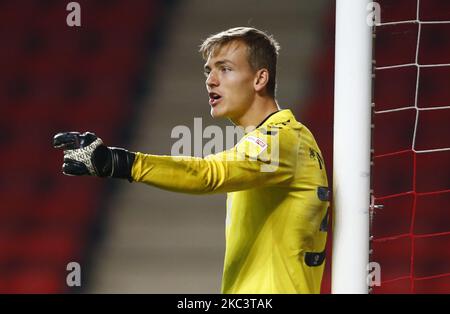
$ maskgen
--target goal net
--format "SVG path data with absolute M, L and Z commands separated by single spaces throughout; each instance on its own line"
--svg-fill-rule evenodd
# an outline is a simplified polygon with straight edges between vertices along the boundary
M 379 0 L 381 20 L 375 26 L 374 55 L 374 95 L 372 151 L 372 194 L 374 204 L 383 206 L 373 209 L 371 229 L 371 252 L 370 261 L 379 263 L 381 270 L 381 285 L 372 287 L 372 293 L 450 293 L 450 0 Z

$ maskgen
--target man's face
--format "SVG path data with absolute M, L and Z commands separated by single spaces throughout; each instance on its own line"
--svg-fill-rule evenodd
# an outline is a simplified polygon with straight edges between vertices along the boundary
M 235 120 L 244 115 L 253 102 L 255 97 L 256 92 L 253 85 L 255 76 L 255 72 L 251 67 L 248 61 L 247 45 L 240 41 L 232 41 L 214 50 L 214 54 L 210 54 L 205 65 L 206 85 L 209 97 L 209 103 L 211 107 L 211 114 L 213 118 L 226 117 Z

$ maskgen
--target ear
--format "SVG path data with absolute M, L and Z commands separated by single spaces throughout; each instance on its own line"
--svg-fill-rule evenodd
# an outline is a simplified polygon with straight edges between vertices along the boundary
M 263 68 L 263 69 L 258 70 L 255 75 L 254 83 L 254 87 L 257 92 L 260 92 L 265 88 L 269 81 L 269 73 L 267 69 Z

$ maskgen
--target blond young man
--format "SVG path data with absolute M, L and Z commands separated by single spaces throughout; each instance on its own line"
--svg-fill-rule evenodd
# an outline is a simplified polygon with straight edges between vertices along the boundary
M 203 42 L 200 51 L 205 61 L 204 69 L 211 113 L 213 118 L 229 118 L 235 125 L 245 128 L 246 133 L 236 146 L 231 149 L 202 158 L 161 156 L 128 151 L 120 148 L 108 147 L 93 133 L 66 132 L 55 135 L 53 146 L 64 149 L 63 173 L 69 175 L 92 175 L 102 177 L 126 178 L 131 182 L 138 182 L 173 191 L 196 194 L 227 193 L 226 247 L 222 285 L 222 293 L 319 293 L 324 268 L 329 196 L 326 172 L 321 153 L 310 131 L 296 120 L 290 109 L 280 110 L 275 98 L 276 82 L 276 68 L 279 46 L 273 37 L 257 29 L 246 27 L 237 27 L 212 35 Z

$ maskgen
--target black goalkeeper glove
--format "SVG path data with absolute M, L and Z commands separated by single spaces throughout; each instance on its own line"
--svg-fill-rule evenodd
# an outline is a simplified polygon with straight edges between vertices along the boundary
M 63 173 L 67 175 L 77 176 L 88 175 L 103 177 L 125 178 L 132 182 L 131 171 L 135 157 L 135 153 L 126 150 L 121 148 L 112 147 L 108 147 L 104 145 L 101 139 L 97 137 L 94 133 L 88 132 L 81 134 L 78 132 L 63 132 L 55 135 L 53 139 L 53 147 L 64 149 L 64 163 L 62 167 Z

